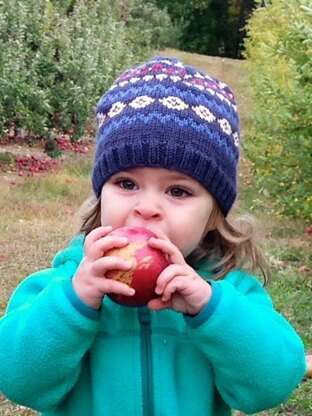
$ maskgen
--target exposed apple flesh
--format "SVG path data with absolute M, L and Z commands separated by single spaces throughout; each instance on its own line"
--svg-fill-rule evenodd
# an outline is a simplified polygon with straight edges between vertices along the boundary
M 160 273 L 169 263 L 164 253 L 157 249 L 152 248 L 148 243 L 149 237 L 157 237 L 154 233 L 146 228 L 138 227 L 122 227 L 111 232 L 112 235 L 124 236 L 128 238 L 129 242 L 127 246 L 120 248 L 113 248 L 105 253 L 106 256 L 117 256 L 132 262 L 133 266 L 129 271 L 112 270 L 106 273 L 106 277 L 112 279 L 125 283 L 136 290 L 134 296 L 127 296 L 115 294 L 107 294 L 113 301 L 126 306 L 141 306 L 145 305 L 156 296 L 155 292 L 156 282 Z

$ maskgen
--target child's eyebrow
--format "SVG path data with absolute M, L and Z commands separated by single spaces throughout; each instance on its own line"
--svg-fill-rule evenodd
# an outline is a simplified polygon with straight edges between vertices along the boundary
M 121 171 L 117 172 L 110 177 L 122 176 L 125 176 L 130 175 L 130 172 L 128 172 L 125 170 L 126 171 Z
M 168 179 L 173 180 L 179 180 L 192 181 L 196 182 L 197 181 L 193 178 L 185 174 L 177 172 L 172 172 L 174 173 L 168 173 Z

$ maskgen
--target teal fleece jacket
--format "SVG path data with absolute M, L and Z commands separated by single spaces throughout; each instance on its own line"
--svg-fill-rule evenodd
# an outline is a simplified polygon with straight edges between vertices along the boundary
M 304 376 L 306 365 L 302 342 L 290 324 L 276 312 L 266 291 L 256 279 L 241 271 L 233 271 L 220 281 L 213 281 L 213 276 L 204 270 L 204 264 L 199 264 L 197 271 L 212 284 L 213 294 L 208 305 L 195 318 L 170 310 L 151 312 L 145 307 L 139 308 L 122 307 L 105 297 L 100 311 L 92 310 L 78 298 L 70 282 L 83 256 L 83 237 L 79 236 L 72 241 L 69 247 L 57 254 L 50 269 L 37 272 L 24 280 L 11 297 L 6 314 L 0 319 L 0 390 L 11 400 L 36 410 L 47 416 L 229 416 L 232 408 L 251 413 L 273 407 L 286 400 Z

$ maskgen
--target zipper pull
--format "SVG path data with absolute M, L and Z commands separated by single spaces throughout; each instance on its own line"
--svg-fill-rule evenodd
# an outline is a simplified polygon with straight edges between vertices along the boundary
M 139 320 L 141 324 L 147 324 L 151 322 L 151 314 L 149 309 L 145 306 L 138 308 L 138 310 Z

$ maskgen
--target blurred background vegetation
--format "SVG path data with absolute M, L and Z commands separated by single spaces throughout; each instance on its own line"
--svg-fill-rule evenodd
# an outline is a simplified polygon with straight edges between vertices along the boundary
M 312 2 L 295 0 L 274 0 L 255 12 L 248 22 L 247 31 L 248 36 L 245 42 L 245 54 L 254 104 L 250 126 L 245 142 L 245 147 L 248 156 L 253 162 L 253 173 L 260 191 L 263 195 L 273 197 L 273 206 L 275 214 L 307 219 L 311 224 L 312 218 L 312 60 Z

